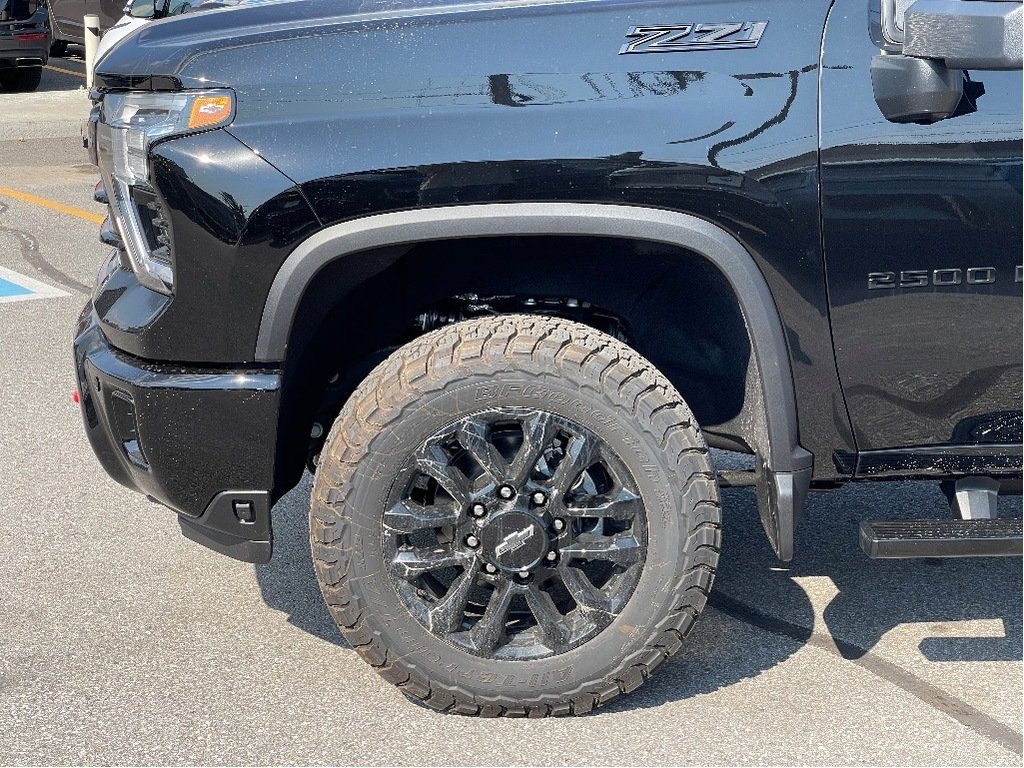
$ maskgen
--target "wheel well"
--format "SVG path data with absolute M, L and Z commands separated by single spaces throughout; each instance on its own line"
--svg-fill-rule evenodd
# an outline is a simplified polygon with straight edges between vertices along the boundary
M 325 265 L 305 292 L 290 331 L 279 426 L 275 497 L 296 483 L 308 458 L 317 452 L 332 421 L 357 384 L 389 352 L 433 327 L 482 314 L 537 312 L 576 320 L 621 337 L 658 367 L 683 395 L 712 445 L 748 451 L 757 445 L 760 403 L 747 379 L 757 370 L 741 308 L 725 276 L 706 258 L 680 247 L 629 238 L 530 235 L 457 239 L 371 249 Z

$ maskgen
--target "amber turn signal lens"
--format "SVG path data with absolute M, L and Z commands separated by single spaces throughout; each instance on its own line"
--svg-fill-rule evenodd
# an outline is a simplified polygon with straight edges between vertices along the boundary
M 213 127 L 226 123 L 231 117 L 233 104 L 231 96 L 207 96 L 197 97 L 193 103 L 188 124 L 188 129 L 197 129 Z

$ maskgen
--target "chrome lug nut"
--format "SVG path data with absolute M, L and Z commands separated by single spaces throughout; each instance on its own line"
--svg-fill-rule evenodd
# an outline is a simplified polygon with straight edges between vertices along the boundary
M 529 578 L 530 574 L 531 573 L 527 570 L 522 570 L 518 572 L 518 576 L 523 579 Z
M 502 485 L 498 490 L 498 495 L 503 499 L 507 500 L 512 499 L 515 495 L 515 490 L 509 485 Z
M 557 560 L 558 556 L 557 552 L 553 550 L 548 552 L 545 559 L 549 562 L 553 562 Z
M 552 528 L 554 531 L 559 533 L 566 529 L 566 525 L 565 521 L 560 518 L 556 518 L 552 523 Z
M 472 516 L 478 518 L 484 517 L 487 513 L 487 509 L 485 505 L 481 503 L 477 502 L 472 505 L 470 511 Z
M 494 565 L 490 563 L 486 563 L 484 567 L 485 571 L 490 574 L 494 574 L 498 572 L 498 568 Z
M 538 506 L 542 506 L 546 503 L 547 499 L 546 495 L 542 491 L 538 491 L 533 493 L 532 498 L 533 503 Z
M 471 534 L 466 537 L 465 542 L 468 547 L 473 548 L 477 548 L 480 544 L 480 540 L 475 536 Z

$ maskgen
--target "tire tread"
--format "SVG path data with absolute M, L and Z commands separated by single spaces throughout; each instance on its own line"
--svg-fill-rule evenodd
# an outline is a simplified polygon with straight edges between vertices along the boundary
M 569 321 L 525 315 L 514 315 L 463 322 L 434 331 L 403 347 L 376 368 L 354 391 L 331 429 L 317 475 L 310 515 L 310 534 L 314 564 L 329 611 L 354 650 L 382 676 L 408 696 L 435 710 L 479 717 L 545 717 L 583 714 L 643 685 L 657 667 L 678 651 L 707 601 L 715 573 L 721 544 L 721 513 L 716 479 L 710 467 L 706 445 L 688 407 L 661 373 L 625 345 L 593 329 Z M 461 688 L 426 679 L 411 659 L 394 654 L 370 628 L 358 598 L 347 579 L 352 549 L 342 544 L 351 533 L 343 509 L 358 479 L 356 469 L 375 435 L 396 417 L 384 418 L 398 408 L 404 392 L 420 392 L 444 381 L 452 369 L 482 360 L 507 363 L 518 358 L 553 367 L 570 376 L 584 372 L 598 389 L 631 399 L 631 417 L 648 420 L 665 453 L 681 469 L 694 467 L 680 487 L 683 506 L 693 522 L 680 550 L 692 552 L 692 565 L 680 573 L 673 590 L 679 601 L 652 630 L 642 649 L 623 661 L 620 671 L 609 677 L 580 684 L 574 692 L 518 700 L 477 698 Z

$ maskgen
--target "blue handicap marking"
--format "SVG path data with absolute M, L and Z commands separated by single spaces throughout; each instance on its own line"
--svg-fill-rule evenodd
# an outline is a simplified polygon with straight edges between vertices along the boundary
M 0 266 L 0 303 L 31 299 L 67 296 L 66 292 L 14 271 Z
M 15 283 L 2 278 L 0 278 L 0 298 L 5 298 L 15 296 L 29 295 L 33 292 L 31 290 Z

